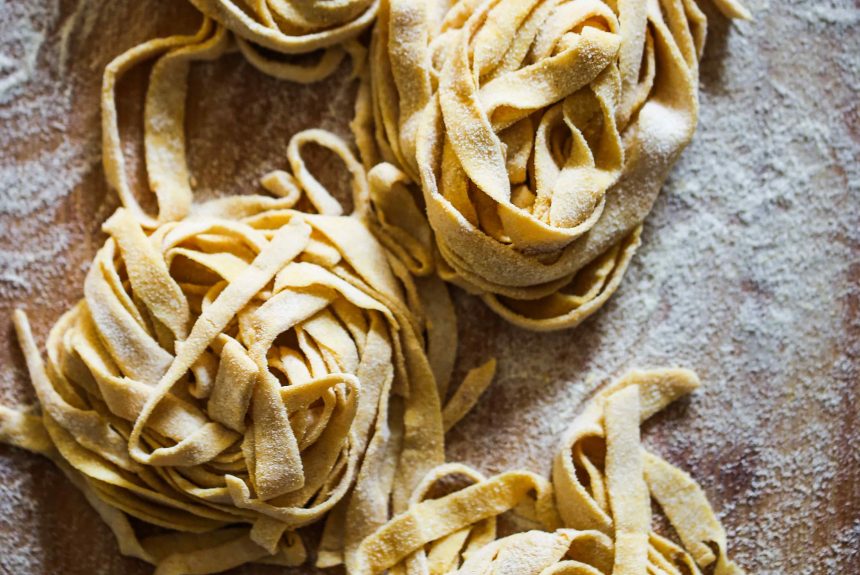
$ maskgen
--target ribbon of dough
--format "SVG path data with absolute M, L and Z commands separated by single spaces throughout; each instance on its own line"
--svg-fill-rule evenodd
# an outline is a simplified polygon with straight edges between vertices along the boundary
M 742 575 L 743 571 L 726 557 L 726 536 L 704 494 L 691 477 L 659 457 L 646 451 L 640 444 L 639 424 L 700 384 L 695 374 L 683 368 L 645 371 L 633 371 L 596 395 L 570 428 L 555 459 L 551 484 L 531 473 L 522 471 L 509 472 L 487 479 L 463 467 L 450 464 L 431 473 L 417 492 L 408 510 L 376 531 L 362 543 L 349 572 L 366 575 L 389 571 L 393 573 L 476 575 L 490 573 L 516 573 L 520 575 L 671 575 L 698 574 L 706 567 L 721 575 Z M 495 540 L 494 517 L 516 507 L 516 512 L 532 520 L 536 528 Z M 651 527 L 651 498 L 659 504 L 681 540 L 681 546 L 653 531 Z M 470 480 L 470 486 L 429 499 L 430 486 L 455 474 Z
M 475 0 L 415 2 L 407 0 L 384 0 L 372 36 L 369 75 L 360 93 L 353 128 L 371 179 L 377 231 L 386 245 L 397 243 L 415 273 L 436 273 L 482 297 L 493 310 L 517 325 L 536 331 L 573 327 L 604 304 L 617 288 L 640 241 L 641 226 L 673 164 L 694 133 L 698 111 L 698 63 L 704 47 L 706 19 L 694 0 Z M 750 16 L 735 0 L 719 0 L 718 7 L 731 18 Z
M 207 17 L 213 19 L 234 33 L 240 51 L 252 65 L 264 72 L 282 79 L 303 83 L 316 82 L 332 74 L 346 55 L 351 54 L 356 70 L 362 68 L 366 55 L 356 38 L 375 21 L 380 0 L 253 0 L 191 0 L 192 4 Z M 313 64 L 298 63 L 268 55 L 266 50 L 281 56 L 301 55 L 319 52 L 319 57 Z
M 611 537 L 615 546 L 614 573 L 641 573 L 645 565 L 659 573 L 699 573 L 698 568 L 713 567 L 714 573 L 739 575 L 744 572 L 727 558 L 725 533 L 701 489 L 689 475 L 641 447 L 639 440 L 639 424 L 699 386 L 698 376 L 682 368 L 646 371 L 632 371 L 598 394 L 572 425 L 554 461 L 553 480 L 559 512 L 566 527 L 597 530 Z M 651 498 L 659 504 L 682 541 L 683 548 L 650 530 Z
M 103 166 L 107 182 L 117 193 L 123 205 L 148 230 L 164 223 L 181 220 L 191 212 L 193 201 L 192 179 L 186 156 L 185 114 L 190 66 L 193 62 L 216 60 L 233 48 L 232 35 L 222 26 L 205 17 L 197 34 L 154 39 L 134 47 L 117 57 L 106 66 L 103 76 L 101 101 Z M 117 107 L 117 86 L 125 75 L 136 66 L 154 59 L 144 103 L 144 156 L 147 179 L 144 193 L 135 190 L 129 177 L 120 132 L 120 120 Z M 304 140 L 294 140 L 287 152 L 291 165 L 301 167 L 303 171 L 294 176 L 309 184 L 304 190 L 311 200 L 325 195 L 316 192 L 322 186 L 304 169 L 299 150 L 306 141 L 321 140 L 321 145 L 336 147 L 335 153 L 341 156 L 350 172 L 363 169 L 360 163 L 348 160 L 353 157 L 346 144 L 319 130 L 310 130 Z M 297 201 L 300 190 L 292 181 L 283 184 L 284 177 L 276 174 L 268 178 L 269 190 L 289 203 Z M 248 204 L 244 209 L 268 207 L 280 204 L 271 198 L 256 196 L 232 199 L 235 206 Z M 138 195 L 153 192 L 157 201 L 157 213 L 151 216 L 139 202 Z M 357 190 L 356 215 L 362 218 L 369 199 L 367 189 Z M 329 199 L 323 213 L 340 213 L 336 200 Z M 272 69 L 264 71 L 277 75 Z
M 117 192 L 122 203 L 145 227 L 152 228 L 163 222 L 179 220 L 188 215 L 192 202 L 192 190 L 185 152 L 185 105 L 187 93 L 187 77 L 191 61 L 218 59 L 228 47 L 229 37 L 225 30 L 205 18 L 199 30 L 194 36 L 176 36 L 154 39 L 134 47 L 112 60 L 106 67 L 103 75 L 101 101 L 103 166 L 107 183 Z M 144 107 L 144 148 L 149 190 L 156 195 L 159 213 L 154 217 L 147 214 L 138 201 L 128 176 L 119 129 L 120 122 L 116 102 L 117 85 L 126 73 L 141 63 L 157 57 L 150 76 Z

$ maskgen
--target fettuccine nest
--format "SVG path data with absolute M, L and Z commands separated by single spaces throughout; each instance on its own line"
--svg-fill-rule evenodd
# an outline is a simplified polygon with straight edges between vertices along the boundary
M 373 35 L 369 84 L 365 85 L 354 126 L 366 166 L 378 165 L 370 175 L 380 231 L 417 273 L 430 273 L 434 266 L 442 277 L 481 295 L 491 308 L 516 325 L 539 330 L 573 327 L 605 303 L 617 287 L 639 243 L 640 228 L 673 164 L 694 133 L 698 111 L 698 65 L 705 43 L 706 19 L 694 0 L 474 0 L 421 2 L 393 0 L 383 3 Z M 747 17 L 746 11 L 732 0 L 718 0 L 717 4 L 727 16 Z M 425 218 L 433 232 L 417 225 L 417 217 Z M 410 192 L 408 184 L 420 186 L 420 198 Z
M 390 492 L 411 489 L 422 471 L 442 462 L 442 417 L 434 375 L 424 350 L 423 328 L 418 317 L 408 311 L 404 287 L 388 266 L 384 251 L 356 218 L 304 214 L 291 210 L 270 210 L 234 221 L 216 215 L 226 206 L 218 205 L 204 218 L 162 225 L 147 235 L 127 211 L 119 210 L 103 227 L 111 236 L 97 256 L 85 283 L 85 298 L 57 322 L 48 339 L 48 365 L 44 369 L 22 313 L 16 319 L 51 445 L 44 451 L 67 466 L 86 491 L 114 509 L 106 516 L 126 553 L 159 565 L 159 573 L 209 572 L 259 559 L 294 565 L 305 558 L 298 539 L 286 533 L 318 520 L 345 498 L 344 514 L 359 521 L 386 520 Z M 123 514 L 178 532 L 173 538 L 138 539 Z M 330 526 L 335 552 L 340 526 Z M 359 493 L 350 499 L 346 496 L 357 481 Z
M 555 459 L 551 482 L 528 471 L 510 471 L 488 479 L 463 466 L 448 464 L 429 473 L 414 494 L 411 506 L 365 540 L 349 564 L 351 574 L 369 575 L 388 571 L 394 573 L 478 575 L 490 573 L 515 573 L 519 575 L 600 575 L 624 573 L 666 575 L 700 574 L 707 567 L 718 575 L 743 575 L 742 569 L 726 557 L 726 535 L 699 485 L 687 474 L 641 446 L 639 424 L 700 384 L 695 374 L 685 369 L 632 371 L 598 394 L 571 426 Z M 496 516 L 513 509 L 534 529 L 496 540 Z M 658 503 L 680 538 L 681 546 L 651 529 L 651 499 Z M 453 478 L 466 479 L 467 486 L 443 496 L 429 497 L 436 485 Z
M 48 361 L 44 365 L 24 314 L 16 311 L 15 323 L 42 410 L 42 417 L 0 408 L 0 438 L 51 457 L 84 492 L 115 533 L 123 552 L 157 565 L 159 574 L 211 573 L 254 560 L 291 566 L 305 561 L 305 551 L 296 529 L 327 519 L 317 559 L 320 565 L 335 565 L 377 526 L 404 508 L 422 475 L 444 461 L 444 431 L 465 414 L 492 378 L 494 361 L 471 373 L 443 408 L 456 350 L 456 323 L 445 286 L 436 278 L 415 282 L 397 258 L 391 258 L 363 223 L 369 195 L 366 173 L 345 142 L 327 132 L 312 129 L 293 136 L 286 152 L 292 171 L 275 171 L 261 180 L 271 195 L 242 195 L 194 205 L 185 149 L 184 114 L 189 63 L 217 58 L 229 47 L 229 33 L 206 19 L 196 35 L 152 40 L 116 58 L 105 70 L 103 97 L 104 157 L 105 173 L 125 204 L 102 227 L 110 237 L 94 259 L 84 285 L 84 299 L 57 321 L 47 341 Z M 144 146 L 148 182 L 159 204 L 155 216 L 144 211 L 127 177 L 115 100 L 115 85 L 130 68 L 154 56 L 144 115 Z M 313 176 L 301 155 L 305 144 L 323 146 L 340 159 L 352 179 L 354 214 L 344 215 L 342 206 Z M 129 517 L 166 529 L 166 534 L 140 536 Z

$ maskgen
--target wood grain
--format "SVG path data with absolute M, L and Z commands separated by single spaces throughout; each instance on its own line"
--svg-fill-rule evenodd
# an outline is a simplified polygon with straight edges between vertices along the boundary
M 731 26 L 713 14 L 703 71 L 703 117 L 699 135 L 673 174 L 646 228 L 645 244 L 615 299 L 574 333 L 532 334 L 509 327 L 470 295 L 455 293 L 461 318 L 458 376 L 491 355 L 500 358 L 499 377 L 476 410 L 449 434 L 448 456 L 491 472 L 522 466 L 545 472 L 559 437 L 587 396 L 599 383 L 631 366 L 679 364 L 698 370 L 708 387 L 650 422 L 643 430 L 649 444 L 700 480 L 728 528 L 732 553 L 752 573 L 860 573 L 860 467 L 857 393 L 860 364 L 860 240 L 858 236 L 860 129 L 857 112 L 859 8 L 849 2 L 817 3 L 809 0 L 785 7 L 749 1 L 759 21 Z M 147 38 L 194 29 L 197 15 L 184 4 L 152 0 L 103 3 L 62 1 L 41 22 L 26 22 L 28 15 L 0 4 L 0 39 L 15 27 L 32 25 L 47 35 L 35 62 L 36 81 L 0 101 L 0 168 L 48 166 L 52 151 L 71 141 L 78 161 L 93 160 L 65 194 L 22 215 L 12 207 L 15 190 L 0 195 L 0 248 L 10 269 L 0 271 L 0 401 L 22 406 L 35 401 L 11 326 L 11 310 L 26 308 L 40 343 L 57 317 L 80 297 L 87 265 L 104 238 L 98 227 L 118 203 L 105 184 L 97 157 L 100 139 L 98 105 L 101 71 L 110 58 Z M 334 78 L 309 88 L 263 77 L 235 55 L 193 68 L 188 115 L 190 162 L 200 196 L 247 192 L 266 171 L 283 165 L 289 136 L 302 128 L 326 127 L 347 137 L 353 88 L 346 65 Z M 81 496 L 49 462 L 15 449 L 0 445 L 0 573 L 149 574 L 151 567 L 119 555 L 111 534 Z M 120 107 L 124 136 L 137 142 L 145 70 L 122 83 Z M 60 230 L 63 240 L 55 257 L 34 256 L 32 264 L 11 270 L 37 240 Z M 33 122 L 59 121 L 59 129 L 27 131 L 17 109 L 25 97 L 47 102 Z M 323 154 L 316 159 L 326 183 L 345 191 L 345 182 Z M 283 573 L 282 569 L 252 566 L 231 573 Z M 131 162 L 138 180 L 143 175 L 139 161 Z M 139 148 L 129 145 L 129 158 L 139 157 Z M 835 4 L 839 18 L 824 13 Z M 58 62 L 64 46 L 69 60 Z M 64 24 L 72 31 L 64 44 Z M 285 572 L 315 573 L 307 568 Z

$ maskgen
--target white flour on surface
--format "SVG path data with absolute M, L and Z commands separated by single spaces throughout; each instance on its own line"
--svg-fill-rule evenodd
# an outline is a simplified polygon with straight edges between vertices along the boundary
M 726 526 L 733 557 L 753 575 L 810 575 L 856 573 L 860 551 L 860 429 L 857 418 L 860 375 L 860 61 L 860 9 L 850 0 L 747 0 L 757 21 L 727 24 L 703 1 L 710 18 L 709 41 L 702 67 L 701 117 L 697 135 L 673 172 L 646 224 L 643 244 L 619 290 L 604 309 L 574 331 L 541 335 L 511 328 L 475 299 L 456 292 L 461 321 L 459 376 L 491 355 L 499 358 L 498 378 L 474 411 L 449 434 L 448 456 L 492 473 L 519 466 L 546 472 L 562 433 L 594 388 L 629 368 L 677 365 L 697 370 L 704 387 L 643 427 L 647 445 L 691 473 L 703 486 Z M 8 320 L 13 304 L 40 311 L 33 325 L 40 339 L 59 314 L 80 296 L 83 276 L 100 241 L 99 226 L 117 203 L 101 181 L 97 101 L 101 69 L 110 58 L 139 41 L 188 22 L 167 16 L 156 23 L 148 9 L 183 10 L 150 0 L 92 14 L 102 4 L 92 0 L 89 9 L 75 10 L 76 2 L 0 3 L 0 326 L 2 330 L 0 401 L 17 404 L 33 400 Z M 192 68 L 188 142 L 190 163 L 200 197 L 259 190 L 257 179 L 270 169 L 286 167 L 285 148 L 291 134 L 301 128 L 322 127 L 347 136 L 354 86 L 340 77 L 316 86 L 295 86 L 262 77 L 235 55 Z M 33 456 L 0 446 L 0 573 L 151 573 L 149 566 L 119 557 L 109 532 L 57 470 Z M 283 573 L 253 566 L 235 573 Z
M 74 84 L 60 81 L 53 45 L 53 32 L 60 20 L 60 5 L 55 2 L 9 3 L 0 6 L 0 177 L 0 298 L 5 303 L 23 299 L 41 304 L 57 300 L 57 295 L 49 287 L 69 277 L 82 277 L 73 262 L 74 244 L 80 244 L 91 223 L 58 223 L 67 199 L 99 162 L 97 134 L 88 139 L 76 139 L 77 130 L 69 123 L 73 113 L 80 120 L 98 115 L 98 109 L 82 113 L 74 108 Z

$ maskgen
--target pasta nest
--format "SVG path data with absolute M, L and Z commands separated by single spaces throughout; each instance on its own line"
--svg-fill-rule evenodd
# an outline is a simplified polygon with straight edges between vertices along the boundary
M 442 277 L 481 295 L 496 312 L 522 327 L 543 330 L 574 326 L 601 306 L 616 289 L 639 243 L 640 228 L 673 163 L 691 138 L 697 121 L 698 64 L 705 43 L 706 17 L 693 0 L 665 0 L 606 2 L 599 0 L 496 0 L 416 3 L 405 0 L 390 0 L 381 7 L 371 46 L 369 82 L 364 87 L 355 126 L 367 166 L 382 163 L 370 174 L 379 227 L 418 273 L 429 273 L 435 268 Z M 747 16 L 746 11 L 732 0 L 717 2 L 728 16 Z M 416 219 L 428 222 L 416 233 Z M 407 187 L 418 183 L 420 195 Z
M 365 224 L 370 190 L 366 171 L 341 138 L 322 130 L 307 130 L 292 136 L 286 151 L 291 171 L 276 170 L 260 180 L 271 195 L 247 194 L 194 204 L 184 128 L 188 73 L 192 62 L 218 59 L 231 45 L 228 31 L 206 18 L 195 35 L 152 39 L 115 58 L 105 69 L 102 94 L 103 158 L 106 177 L 124 205 L 102 227 L 109 237 L 95 257 L 85 281 L 84 298 L 51 329 L 44 365 L 24 312 L 15 312 L 15 323 L 42 410 L 41 416 L 0 407 L 0 439 L 51 457 L 83 491 L 116 534 L 122 552 L 157 565 L 159 575 L 216 572 L 251 561 L 294 565 L 305 561 L 305 549 L 295 530 L 326 518 L 316 562 L 321 566 L 339 565 L 367 534 L 408 505 L 409 496 L 425 473 L 444 462 L 444 435 L 475 403 L 495 372 L 494 360 L 470 372 L 453 393 L 448 393 L 456 349 L 456 316 L 445 285 L 438 277 L 415 281 L 399 259 L 391 257 Z M 143 148 L 148 186 L 158 204 L 154 216 L 144 210 L 127 172 L 116 102 L 116 85 L 130 69 L 154 58 L 145 99 Z M 308 143 L 328 150 L 351 178 L 352 214 L 313 176 L 302 155 Z M 144 537 L 129 517 L 166 529 L 169 533 Z
M 319 520 L 341 502 L 339 513 L 330 515 L 322 545 L 322 561 L 337 562 L 345 541 L 363 534 L 363 529 L 344 535 L 343 520 L 374 526 L 388 518 L 390 500 L 405 499 L 426 471 L 444 461 L 442 412 L 437 381 L 438 357 L 429 360 L 420 294 L 405 272 L 398 278 L 383 249 L 357 217 L 295 211 L 300 181 L 286 172 L 275 172 L 263 180 L 284 197 L 242 196 L 197 205 L 187 218 L 145 230 L 128 209 L 120 208 L 102 227 L 110 236 L 95 257 L 84 286 L 85 298 L 57 321 L 47 341 L 48 363 L 43 365 L 23 312 L 16 313 L 16 323 L 43 413 L 42 418 L 0 412 L 0 436 L 30 437 L 17 443 L 52 456 L 80 485 L 116 532 L 123 552 L 159 565 L 159 573 L 214 572 L 251 560 L 295 564 L 304 560 L 304 550 L 294 530 Z M 138 538 L 126 516 L 170 530 L 173 537 Z M 318 190 L 314 202 L 336 201 Z M 324 142 L 324 133 L 299 134 L 297 140 L 314 136 Z
M 705 567 L 720 575 L 742 575 L 744 571 L 727 557 L 726 535 L 701 488 L 688 474 L 647 450 L 640 443 L 640 423 L 700 385 L 696 374 L 684 369 L 632 371 L 597 394 L 572 424 L 560 446 L 553 465 L 552 482 L 528 471 L 510 471 L 488 478 L 460 464 L 446 464 L 428 474 L 413 494 L 410 507 L 364 540 L 350 564 L 350 573 L 365 575 L 387 572 L 471 575 L 491 573 L 595 575 L 614 573 L 652 573 L 662 575 L 700 574 Z M 680 544 L 656 533 L 651 527 L 653 498 L 679 536 Z M 520 532 L 496 540 L 496 517 L 512 510 Z

